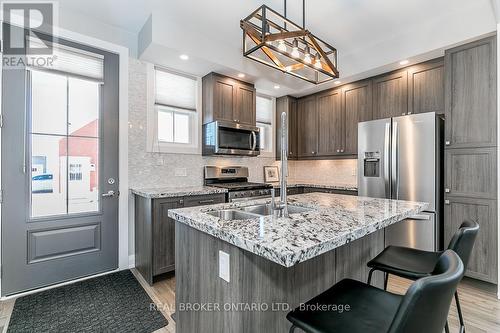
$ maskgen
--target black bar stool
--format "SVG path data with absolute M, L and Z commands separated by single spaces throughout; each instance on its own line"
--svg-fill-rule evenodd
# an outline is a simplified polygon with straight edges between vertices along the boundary
M 393 274 L 405 278 L 416 280 L 431 275 L 435 265 L 439 258 L 442 252 L 432 252 L 403 247 L 393 246 L 388 246 L 377 256 L 366 264 L 371 268 L 368 278 L 368 284 L 370 284 L 373 271 L 378 270 L 386 273 L 384 287 L 385 291 L 387 287 L 388 274 Z M 465 271 L 467 266 L 479 229 L 479 225 L 473 221 L 464 221 L 449 243 L 448 249 L 456 252 L 462 260 Z M 454 295 L 460 322 L 460 332 L 465 332 L 465 327 L 459 300 L 458 292 L 456 291 Z
M 438 259 L 431 276 L 417 280 L 409 288 L 405 295 L 399 295 L 391 293 L 355 280 L 344 279 L 326 291 L 300 306 L 287 314 L 287 318 L 292 324 L 290 333 L 294 332 L 296 327 L 310 333 L 325 333 L 329 332 L 342 333 L 366 333 L 370 332 L 383 333 L 441 333 L 446 323 L 447 316 L 453 295 L 464 272 L 464 266 L 455 251 L 447 250 Z M 346 305 L 350 307 L 348 312 Z

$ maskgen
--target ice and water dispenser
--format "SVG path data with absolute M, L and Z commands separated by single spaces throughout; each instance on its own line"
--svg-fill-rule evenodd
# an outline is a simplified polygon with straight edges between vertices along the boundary
M 364 177 L 379 177 L 380 175 L 381 154 L 377 151 L 378 152 L 365 152 L 364 155 L 364 167 L 363 169 Z

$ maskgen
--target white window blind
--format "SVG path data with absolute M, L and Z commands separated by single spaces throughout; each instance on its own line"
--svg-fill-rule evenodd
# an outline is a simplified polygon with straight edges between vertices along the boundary
M 170 73 L 164 70 L 156 69 L 155 72 L 155 104 L 182 109 L 196 112 L 196 94 L 197 80 L 186 76 Z
M 52 43 L 52 62 L 40 62 L 40 64 L 34 62 L 33 67 L 59 71 L 81 76 L 87 77 L 98 80 L 104 80 L 104 58 L 102 55 L 78 49 L 55 43 Z M 39 40 L 33 38 L 29 38 L 30 47 L 33 48 L 45 47 L 45 45 Z
M 257 96 L 256 99 L 256 121 L 259 123 L 270 124 L 272 123 L 273 109 L 273 102 L 271 98 L 261 96 Z

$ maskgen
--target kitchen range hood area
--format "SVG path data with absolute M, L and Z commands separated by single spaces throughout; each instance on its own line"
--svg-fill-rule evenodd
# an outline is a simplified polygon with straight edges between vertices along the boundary
M 277 0 L 161 1 L 76 0 L 64 2 L 3 2 L 0 135 L 0 332 L 30 332 L 259 333 L 426 332 L 500 332 L 498 158 L 500 89 L 498 84 L 500 0 L 381 0 L 377 1 Z

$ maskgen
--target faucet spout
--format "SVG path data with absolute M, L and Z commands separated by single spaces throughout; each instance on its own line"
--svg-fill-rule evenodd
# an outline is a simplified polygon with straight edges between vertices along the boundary
M 287 196 L 287 188 L 288 166 L 288 125 L 287 116 L 286 112 L 282 112 L 281 117 L 281 145 L 280 172 L 281 176 L 280 183 L 280 203 L 282 207 L 280 211 L 280 217 L 288 217 Z

